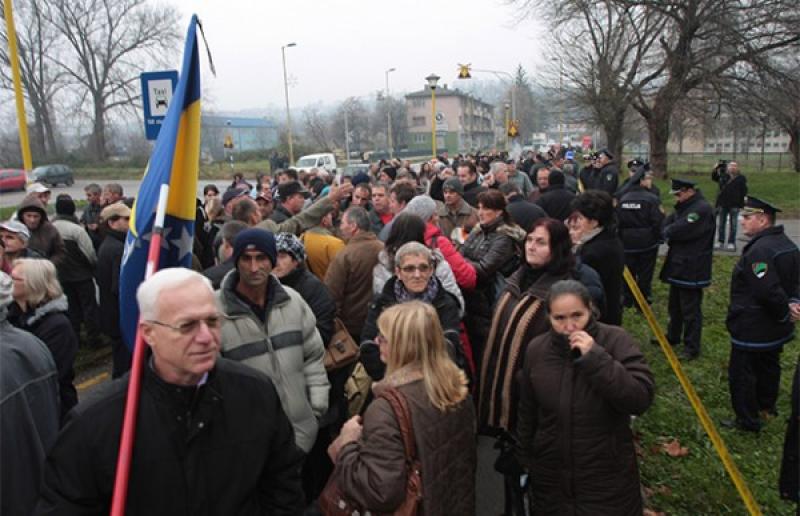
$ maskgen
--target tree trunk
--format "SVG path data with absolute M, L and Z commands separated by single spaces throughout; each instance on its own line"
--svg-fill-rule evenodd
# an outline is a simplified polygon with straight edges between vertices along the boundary
M 669 116 L 663 116 L 663 112 L 659 113 L 655 109 L 651 118 L 647 119 L 647 123 L 650 147 L 650 165 L 655 176 L 659 178 L 666 178 L 668 169 L 668 155 L 669 125 Z
M 793 160 L 794 170 L 796 173 L 800 173 L 800 125 L 796 125 L 789 133 L 790 135 L 790 142 L 789 147 Z
M 623 158 L 624 138 L 625 112 L 620 113 L 615 113 L 613 117 L 604 121 L 602 125 L 607 139 L 607 147 L 614 156 L 620 166 Z
M 42 118 L 45 141 L 47 145 L 47 151 L 49 156 L 59 156 L 60 150 L 55 133 L 55 125 L 52 119 L 50 107 L 46 102 L 42 109 Z
M 91 149 L 94 159 L 100 162 L 104 161 L 106 157 L 105 125 L 104 114 L 104 106 L 102 100 L 96 97 L 94 101 L 94 111 L 93 130 L 91 138 Z

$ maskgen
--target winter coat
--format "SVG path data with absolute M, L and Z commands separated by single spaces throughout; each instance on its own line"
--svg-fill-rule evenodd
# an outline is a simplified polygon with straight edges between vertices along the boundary
M 373 296 L 372 284 L 374 267 L 378 262 L 379 252 L 383 249 L 383 245 L 372 232 L 358 234 L 351 238 L 343 250 L 338 253 L 328 268 L 324 282 L 329 289 L 337 306 L 337 315 L 342 321 L 352 336 L 356 339 L 360 336 L 370 303 Z
M 471 183 L 463 185 L 464 189 L 463 199 L 471 206 L 476 209 L 478 205 L 477 197 L 481 192 L 488 191 L 486 187 L 479 184 L 477 180 Z
M 734 176 L 731 175 L 727 182 L 720 182 L 720 189 L 716 199 L 716 207 L 721 208 L 742 208 L 748 191 L 746 177 L 741 174 Z
M 313 228 L 302 234 L 301 240 L 304 244 L 307 258 L 306 259 L 309 270 L 317 276 L 320 280 L 324 280 L 328 267 L 335 257 L 345 246 L 345 242 L 332 234 L 327 230 L 323 228 Z
M 800 302 L 800 252 L 792 240 L 785 234 L 783 226 L 772 226 L 753 236 L 743 249 L 742 255 L 732 272 L 729 308 L 726 323 L 734 347 L 749 351 L 765 351 L 780 348 L 794 337 L 795 323 L 792 323 L 789 302 Z
M 474 289 L 476 285 L 477 277 L 474 266 L 465 259 L 458 251 L 447 236 L 443 234 L 439 227 L 429 222 L 426 225 L 424 240 L 426 245 L 433 250 L 441 254 L 444 260 L 449 264 L 458 287 L 468 290 Z M 457 296 L 461 298 L 462 307 L 464 302 L 460 289 Z
M 98 251 L 97 265 L 95 275 L 99 292 L 99 306 L 101 318 L 101 327 L 104 333 L 114 339 L 121 338 L 120 321 L 119 294 L 120 284 L 119 280 L 121 263 L 124 250 L 124 243 L 127 234 L 109 229 Z
M 712 265 L 714 236 L 716 225 L 713 209 L 698 190 L 694 196 L 682 203 L 676 204 L 675 211 L 666 218 L 663 233 L 669 247 L 660 275 L 662 281 L 678 287 L 690 289 L 704 288 L 710 285 Z
M 462 199 L 459 207 L 455 212 L 451 212 L 447 206 L 443 203 L 437 203 L 438 226 L 440 227 L 442 234 L 449 238 L 456 227 L 464 227 L 473 215 L 477 218 L 477 212 L 475 208 Z
M 400 280 L 393 275 L 385 284 L 381 293 L 375 296 L 373 303 L 371 303 L 360 339 L 362 352 L 361 360 L 373 380 L 382 380 L 386 367 L 380 359 L 378 345 L 373 341 L 378 334 L 377 319 L 384 310 L 399 303 L 395 292 L 395 283 Z M 444 332 L 444 336 L 449 346 L 451 356 L 458 365 L 463 366 L 459 361 L 461 345 L 459 335 L 462 316 L 461 308 L 456 298 L 435 278 L 438 283 L 438 291 L 431 304 L 435 308 Z
M 222 356 L 245 364 L 267 375 L 275 385 L 286 413 L 294 428 L 295 442 L 299 448 L 308 454 L 314 444 L 318 429 L 318 419 L 327 411 L 329 384 L 323 363 L 324 346 L 316 327 L 316 320 L 310 308 L 298 293 L 289 287 L 283 287 L 273 275 L 268 278 L 267 297 L 263 320 L 254 313 L 252 305 L 240 297 L 235 290 L 239 280 L 238 270 L 233 270 L 225 278 L 217 295 L 218 303 L 224 315 L 221 338 L 222 346 Z
M 62 260 L 64 255 L 64 243 L 59 233 L 49 220 L 44 205 L 35 196 L 29 195 L 21 202 L 17 211 L 17 217 L 19 221 L 23 221 L 22 214 L 26 211 L 33 211 L 38 212 L 41 216 L 41 221 L 36 229 L 31 231 L 31 235 L 28 241 L 27 247 L 36 251 L 44 257 L 51 260 L 57 267 Z
M 641 415 L 651 405 L 654 394 L 654 378 L 635 340 L 621 328 L 591 322 L 585 331 L 594 338 L 595 344 L 583 357 L 570 350 L 567 338 L 552 331 L 542 334 L 530 343 L 526 352 L 521 379 L 518 430 L 521 449 L 520 460 L 530 472 L 533 514 L 613 515 L 641 515 L 643 510 L 639 475 L 630 423 L 630 414 Z
M 31 333 L 46 344 L 54 359 L 58 373 L 60 408 L 60 414 L 62 418 L 78 401 L 77 392 L 73 384 L 74 376 L 74 363 L 78 346 L 78 339 L 75 334 L 67 314 L 68 304 L 66 296 L 62 294 L 61 296 L 38 306 L 29 308 L 27 312 L 22 312 L 17 304 L 12 304 L 9 310 L 9 320 L 16 326 Z
M 269 219 L 277 224 L 281 224 L 291 218 L 294 215 L 284 208 L 282 204 L 277 203 L 272 214 L 270 215 Z
M 575 196 L 575 194 L 569 190 L 563 185 L 551 185 L 541 195 L 535 203 L 542 207 L 549 217 L 561 221 L 565 221 L 572 214 L 571 203 Z
M 222 262 L 206 269 L 202 271 L 202 274 L 211 281 L 212 285 L 215 290 L 220 288 L 223 279 L 234 267 L 234 263 L 232 257 L 230 257 Z
M 526 198 L 534 191 L 534 187 L 532 182 L 529 176 L 519 169 L 512 174 L 510 172 L 508 176 L 508 181 L 513 184 L 517 186 L 520 190 L 522 197 Z
M 599 321 L 609 324 L 622 325 L 622 307 L 621 303 L 624 263 L 624 252 L 622 244 L 615 234 L 613 228 L 604 228 L 601 232 L 594 237 L 580 245 L 577 252 L 583 263 L 593 268 L 600 276 L 605 294 L 605 307 Z
M 279 280 L 281 284 L 289 287 L 297 291 L 310 308 L 316 319 L 316 326 L 324 346 L 328 345 L 334 333 L 334 322 L 336 306 L 326 286 L 302 264 L 294 270 Z
M 293 234 L 299 236 L 305 231 L 319 224 L 322 218 L 335 208 L 333 201 L 327 197 L 323 197 L 305 208 L 298 214 L 290 217 L 280 223 L 270 219 L 263 220 L 255 226 L 271 232 L 275 234 L 284 232 Z
M 579 179 L 583 185 L 583 191 L 594 190 L 604 191 L 613 196 L 616 192 L 618 188 L 619 176 L 619 170 L 615 164 L 609 163 L 600 169 L 589 167 L 584 168 L 579 175 Z
M 546 212 L 539 206 L 531 202 L 527 201 L 525 196 L 515 195 L 510 198 L 507 206 L 507 210 L 513 222 L 522 228 L 527 233 L 535 221 L 539 219 L 547 216 Z
M 292 428 L 271 382 L 264 375 L 245 366 L 219 358 L 203 385 L 187 387 L 168 384 L 156 375 L 151 364 L 144 367 L 135 446 L 133 452 L 125 514 L 129 516 L 222 515 L 301 514 L 305 504 L 299 475 L 303 457 L 293 442 Z M 36 515 L 102 516 L 109 513 L 129 376 L 125 376 L 99 387 L 90 400 L 75 408 L 49 455 Z
M 434 274 L 441 284 L 443 288 L 457 299 L 459 306 L 459 313 L 463 315 L 465 306 L 465 302 L 461 290 L 458 285 L 453 271 L 448 263 L 439 251 L 434 250 L 433 254 L 436 265 Z M 373 271 L 373 297 L 381 294 L 390 278 L 394 277 L 395 271 L 394 260 L 388 256 L 385 250 L 382 250 L 379 255 L 379 260 Z
M 624 248 L 625 253 L 637 254 L 652 251 L 658 248 L 662 238 L 662 228 L 664 216 L 660 208 L 660 199 L 647 189 L 637 184 L 629 188 L 627 192 L 620 197 L 616 210 L 618 221 L 618 232 Z
M 445 412 L 438 410 L 428 400 L 421 377 L 421 373 L 409 374 L 406 366 L 372 387 L 376 397 L 383 389 L 394 387 L 407 399 L 413 427 L 417 452 L 421 465 L 422 490 L 423 494 L 420 516 L 466 516 L 475 514 L 475 475 L 477 464 L 475 440 L 475 418 L 473 405 L 469 395 L 455 407 Z M 406 473 L 405 452 L 397 419 L 388 401 L 379 397 L 365 411 L 361 438 L 342 447 L 339 453 L 333 475 L 344 495 L 372 511 L 390 513 L 405 500 Z
M 61 236 L 65 246 L 65 252 L 62 260 L 57 266 L 60 283 L 78 283 L 92 280 L 97 257 L 91 238 L 84 228 L 80 225 L 75 217 L 66 217 L 58 216 L 52 223 Z
M 55 441 L 59 430 L 59 416 L 58 373 L 51 353 L 42 341 L 28 332 L 16 328 L 7 321 L 7 308 L 0 308 L 0 465 L 0 513 L 6 516 L 30 516 L 36 502 L 47 452 Z

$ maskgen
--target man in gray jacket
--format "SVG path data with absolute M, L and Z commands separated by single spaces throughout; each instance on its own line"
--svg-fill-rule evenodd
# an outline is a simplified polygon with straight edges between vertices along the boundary
M 313 312 L 297 292 L 281 284 L 271 273 L 276 263 L 277 253 L 274 234 L 261 228 L 251 228 L 240 233 L 235 239 L 232 259 L 236 268 L 226 275 L 217 294 L 225 318 L 222 328 L 222 355 L 226 358 L 242 362 L 261 371 L 271 378 L 277 389 L 284 409 L 294 427 L 296 444 L 307 454 L 315 442 L 318 429 L 318 419 L 327 411 L 329 384 L 323 362 L 324 346 L 316 327 L 316 322 Z

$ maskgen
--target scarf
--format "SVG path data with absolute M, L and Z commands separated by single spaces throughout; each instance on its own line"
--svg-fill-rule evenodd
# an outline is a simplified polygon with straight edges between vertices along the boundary
M 425 291 L 420 294 L 413 293 L 407 290 L 403 283 L 397 278 L 394 285 L 394 293 L 398 303 L 402 303 L 414 300 L 419 300 L 428 304 L 432 304 L 439 291 L 439 286 L 434 274 L 429 280 L 429 281 Z

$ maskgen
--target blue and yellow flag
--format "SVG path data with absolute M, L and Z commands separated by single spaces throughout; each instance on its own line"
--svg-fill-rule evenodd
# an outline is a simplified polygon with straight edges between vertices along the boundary
M 120 274 L 120 327 L 126 343 L 132 350 L 135 339 L 139 313 L 135 296 L 137 288 L 144 279 L 150 238 L 152 232 L 161 184 L 169 184 L 169 191 L 160 259 L 157 269 L 179 266 L 191 267 L 192 258 L 200 148 L 201 94 L 198 45 L 196 31 L 198 20 L 193 15 L 187 34 L 180 76 L 133 207 Z

